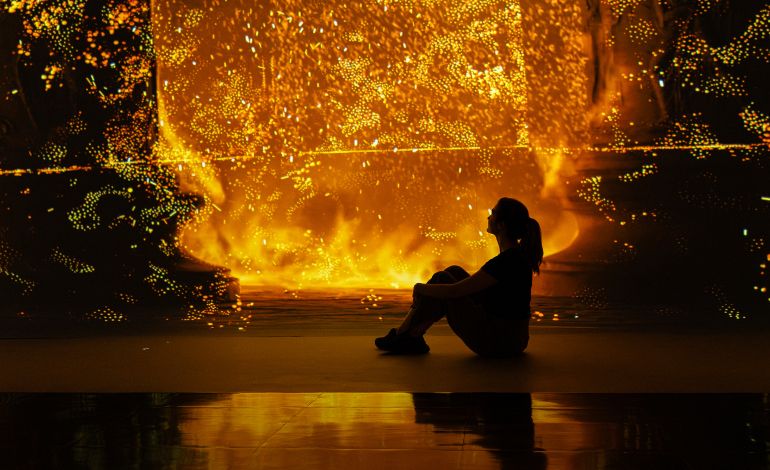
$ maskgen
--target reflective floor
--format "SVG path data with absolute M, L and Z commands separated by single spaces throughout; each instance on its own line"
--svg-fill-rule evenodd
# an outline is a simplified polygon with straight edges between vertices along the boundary
M 3 468 L 278 468 L 390 469 L 413 468 L 623 469 L 768 469 L 768 453 L 770 396 L 766 394 L 620 394 L 348 393 L 164 394 L 0 394 L 0 443 L 4 457 Z
M 235 334 L 241 336 L 312 335 L 338 336 L 359 334 L 363 329 L 379 334 L 402 321 L 412 302 L 412 294 L 410 289 L 358 289 L 350 288 L 292 291 L 243 286 L 240 293 L 240 304 L 226 303 L 206 314 L 192 314 L 184 308 L 151 308 L 126 311 L 117 306 L 108 306 L 110 311 L 119 311 L 125 320 L 120 322 L 84 318 L 90 312 L 85 308 L 66 313 L 58 306 L 19 311 L 0 304 L 0 338 L 53 338 L 124 334 Z M 701 310 L 693 312 L 671 305 L 657 304 L 638 305 L 625 302 L 615 303 L 590 297 L 533 295 L 530 327 L 544 329 L 562 329 L 566 327 L 616 329 L 656 329 L 712 327 L 727 329 L 745 326 L 726 318 L 711 318 Z M 431 334 L 453 335 L 445 321 L 440 321 L 431 328 Z M 755 318 L 752 326 L 770 327 L 770 322 Z

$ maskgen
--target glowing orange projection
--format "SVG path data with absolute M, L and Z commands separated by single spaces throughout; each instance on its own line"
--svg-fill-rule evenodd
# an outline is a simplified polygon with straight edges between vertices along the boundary
M 205 195 L 207 209 L 180 234 L 180 245 L 201 258 L 230 268 L 245 283 L 308 287 L 340 286 L 407 287 L 447 264 L 462 264 L 472 271 L 498 251 L 494 238 L 484 232 L 488 210 L 503 194 L 523 200 L 543 225 L 546 255 L 567 248 L 578 234 L 576 220 L 563 207 L 562 179 L 572 163 L 560 150 L 536 151 L 534 146 L 554 148 L 573 143 L 582 127 L 586 85 L 580 31 L 582 17 L 576 1 L 564 0 L 520 5 L 519 1 L 464 1 L 271 2 L 157 0 L 152 7 L 158 66 L 158 95 L 162 135 L 157 151 L 159 158 L 176 166 L 184 188 Z

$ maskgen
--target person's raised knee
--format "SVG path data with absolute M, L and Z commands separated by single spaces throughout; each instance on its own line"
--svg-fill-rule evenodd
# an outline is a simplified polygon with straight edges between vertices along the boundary
M 433 274 L 430 281 L 433 283 L 455 283 L 455 278 L 449 272 L 445 271 L 440 271 Z
M 450 273 L 455 280 L 460 280 L 470 275 L 461 267 L 457 265 L 452 265 L 448 267 L 443 271 Z

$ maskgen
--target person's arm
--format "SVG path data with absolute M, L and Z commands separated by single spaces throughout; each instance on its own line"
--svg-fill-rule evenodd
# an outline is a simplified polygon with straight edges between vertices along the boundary
M 480 270 L 469 277 L 452 284 L 415 284 L 413 293 L 441 299 L 448 299 L 461 297 L 473 294 L 481 291 L 496 284 L 498 281 L 488 273 Z

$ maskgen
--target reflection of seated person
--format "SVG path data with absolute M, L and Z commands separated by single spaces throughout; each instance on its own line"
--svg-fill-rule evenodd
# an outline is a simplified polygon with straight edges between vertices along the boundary
M 470 349 L 482 356 L 511 356 L 523 352 L 529 341 L 528 325 L 530 314 L 532 275 L 538 272 L 543 256 L 540 227 L 537 221 L 529 217 L 528 209 L 520 201 L 509 198 L 501 198 L 489 213 L 487 231 L 496 237 L 500 253 L 485 263 L 478 272 L 471 275 L 459 266 L 451 266 L 434 274 L 426 284 L 419 283 L 414 286 L 412 306 L 400 327 L 391 329 L 389 334 L 374 341 L 378 348 L 392 353 L 411 354 L 427 353 L 430 349 L 422 337 L 431 325 L 446 315 L 448 324 Z
M 470 446 L 477 446 L 490 452 L 499 463 L 501 469 L 546 470 L 548 461 L 543 449 L 535 448 L 535 428 L 532 416 L 532 399 L 530 394 L 524 393 L 509 394 L 489 393 L 452 393 L 448 394 L 414 393 L 412 397 L 415 410 L 415 422 L 419 424 L 432 424 L 436 433 L 464 432 L 464 444 Z

